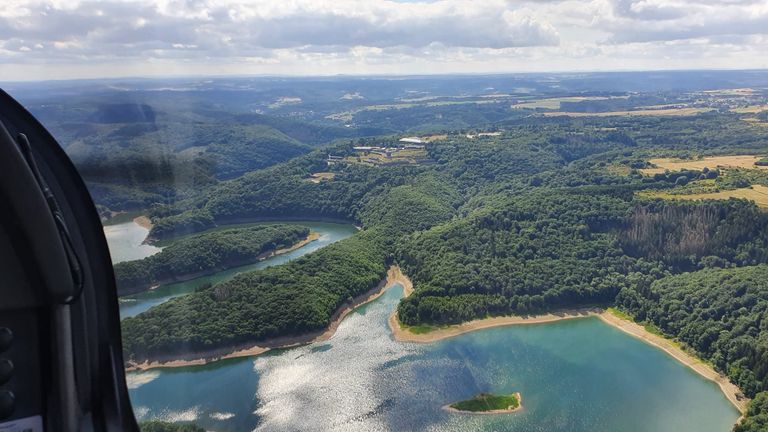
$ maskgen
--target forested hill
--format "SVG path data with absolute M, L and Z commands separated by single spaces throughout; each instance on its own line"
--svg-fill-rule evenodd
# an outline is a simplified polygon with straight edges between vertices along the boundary
M 119 296 L 147 290 L 153 285 L 186 279 L 257 261 L 267 253 L 291 246 L 306 238 L 310 233 L 309 228 L 293 225 L 265 225 L 243 228 L 230 228 L 192 236 L 175 241 L 158 253 L 143 259 L 118 263 L 114 267 Z
M 375 287 L 389 263 L 399 263 L 414 282 L 414 293 L 398 305 L 398 319 L 409 325 L 455 323 L 488 316 L 540 312 L 580 305 L 624 305 L 625 299 L 646 299 L 652 306 L 666 285 L 655 280 L 699 281 L 695 272 L 702 269 L 715 275 L 768 262 L 768 216 L 751 201 L 731 199 L 688 201 L 672 200 L 673 194 L 717 185 L 719 191 L 742 187 L 718 183 L 702 170 L 643 174 L 652 158 L 741 152 L 747 154 L 767 154 L 768 131 L 727 115 L 668 119 L 545 119 L 537 117 L 506 122 L 500 136 L 473 137 L 453 132 L 427 145 L 424 161 L 410 164 L 366 164 L 354 157 L 353 142 L 338 144 L 209 188 L 185 200 L 152 209 L 153 236 L 157 238 L 204 230 L 223 222 L 261 217 L 343 217 L 361 224 L 364 229 L 352 237 L 281 267 L 242 275 L 229 282 L 166 303 L 125 321 L 124 332 L 128 357 L 136 361 L 193 350 L 205 350 L 323 329 L 337 310 L 355 296 Z M 749 397 L 768 389 L 762 371 L 768 369 L 768 359 L 750 350 L 735 350 L 729 344 L 724 362 L 712 355 L 713 364 L 743 386 Z M 726 339 L 738 344 L 746 334 L 758 341 L 768 337 L 763 327 L 732 326 Z M 664 331 L 687 344 L 699 337 L 693 328 L 669 325 Z M 683 283 L 665 287 L 671 305 L 691 308 L 681 296 Z M 751 306 L 725 302 L 717 313 L 736 315 L 748 314 Z M 754 171 L 749 179 L 768 182 L 767 173 Z M 726 290 L 736 289 L 732 278 L 724 277 L 720 282 Z M 348 158 L 328 166 L 328 153 Z M 669 318 L 683 325 L 688 318 L 683 314 L 671 314 Z M 327 178 L 315 182 L 313 174 L 323 172 Z M 625 306 L 638 313 L 647 306 Z
M 375 288 L 384 277 L 393 254 L 392 240 L 406 234 L 450 219 L 456 210 L 449 204 L 454 197 L 451 189 L 427 177 L 417 177 L 409 184 L 388 188 L 374 198 L 376 205 L 365 209 L 364 218 L 373 221 L 371 227 L 351 237 L 283 265 L 239 275 L 231 280 L 186 296 L 173 299 L 137 316 L 123 321 L 124 348 L 131 362 L 230 347 L 243 343 L 255 343 L 269 338 L 299 335 L 326 328 L 335 313 L 354 298 Z
M 664 277 L 649 284 L 626 287 L 619 295 L 616 303 L 632 314 L 637 320 L 650 322 L 666 334 L 677 338 L 712 363 L 719 369 L 727 372 L 731 378 L 747 395 L 752 396 L 765 389 L 768 377 L 768 332 L 768 264 L 728 269 L 710 269 Z
M 49 95 L 35 97 L 27 104 L 53 133 L 83 176 L 96 203 L 106 217 L 113 211 L 145 209 L 158 204 L 166 204 L 190 196 L 202 188 L 292 159 L 341 138 L 348 138 L 378 132 L 374 130 L 360 130 L 289 117 L 257 114 L 237 100 L 238 108 L 226 107 L 234 95 L 223 95 L 219 104 L 199 99 L 200 93 L 167 92 L 127 93 L 111 89 L 92 94 L 83 88 L 83 94 Z
M 650 269 L 623 254 L 613 231 L 621 224 L 630 204 L 625 200 L 603 195 L 554 193 L 550 190 L 513 196 L 501 195 L 487 200 L 486 206 L 464 218 L 411 236 L 399 249 L 398 260 L 415 283 L 416 291 L 399 305 L 398 316 L 401 322 L 412 325 L 430 323 L 456 323 L 490 315 L 522 314 L 578 305 L 610 303 L 622 287 L 631 285 L 638 271 L 647 273 Z

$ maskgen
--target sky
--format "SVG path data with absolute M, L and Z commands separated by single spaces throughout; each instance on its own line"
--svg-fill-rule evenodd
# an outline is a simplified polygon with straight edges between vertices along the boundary
M 293 75 L 490 73 L 692 69 L 768 69 L 768 0 L 399 0 L 0 0 L 0 81 L 22 80 L 184 75 Z

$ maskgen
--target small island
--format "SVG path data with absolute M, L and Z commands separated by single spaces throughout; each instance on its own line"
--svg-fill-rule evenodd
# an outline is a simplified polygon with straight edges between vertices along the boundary
M 518 392 L 508 395 L 496 395 L 488 393 L 482 393 L 470 399 L 453 403 L 445 406 L 444 408 L 449 411 L 456 412 L 480 414 L 500 414 L 518 412 L 522 407 L 522 401 L 521 394 Z

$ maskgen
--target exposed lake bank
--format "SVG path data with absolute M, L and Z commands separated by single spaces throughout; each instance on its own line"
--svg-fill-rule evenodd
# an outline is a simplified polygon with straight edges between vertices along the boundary
M 597 316 L 604 322 L 665 352 L 678 361 L 705 378 L 716 383 L 726 397 L 742 414 L 746 413 L 750 399 L 743 395 L 742 391 L 725 376 L 717 371 L 709 364 L 692 354 L 684 350 L 675 342 L 656 334 L 650 332 L 641 325 L 623 318 L 609 311 L 604 311 Z
M 676 360 L 705 378 L 717 384 L 725 396 L 742 414 L 746 412 L 750 399 L 745 397 L 742 391 L 725 376 L 714 369 L 711 365 L 694 355 L 684 350 L 675 342 L 657 334 L 652 333 L 643 326 L 619 316 L 603 308 L 594 307 L 567 309 L 538 315 L 493 317 L 475 320 L 455 325 L 437 327 L 433 330 L 421 333 L 415 333 L 400 324 L 397 318 L 397 311 L 393 312 L 389 320 L 389 325 L 395 339 L 399 341 L 419 343 L 430 343 L 454 337 L 479 330 L 497 327 L 520 325 L 541 324 L 573 319 L 580 319 L 590 317 L 598 317 L 605 323 L 662 350 Z M 412 292 L 406 290 L 406 296 Z M 412 290 L 412 283 L 408 281 L 410 285 Z
M 108 242 L 112 263 L 114 264 L 125 261 L 131 261 L 145 258 L 160 252 L 163 248 L 146 243 L 150 229 L 145 222 L 142 217 L 136 217 L 127 221 L 115 224 L 105 225 L 103 230 Z
M 260 262 L 270 258 L 291 252 L 303 247 L 312 242 L 316 241 L 320 238 L 320 234 L 316 232 L 310 232 L 308 236 L 294 244 L 290 246 L 264 252 L 250 259 L 245 259 L 227 263 L 227 264 L 192 273 L 178 274 L 168 278 L 162 278 L 156 281 L 150 286 L 143 285 L 121 286 L 119 292 L 121 296 L 126 296 L 140 293 L 164 285 L 192 280 L 207 276 L 233 268 Z
M 355 309 L 345 317 L 330 340 L 269 352 L 255 357 L 226 360 L 207 365 L 129 373 L 129 387 L 138 420 L 192 421 L 209 430 L 242 431 L 407 430 L 541 432 L 560 430 L 579 432 L 613 430 L 631 432 L 728 432 L 740 414 L 715 385 L 656 348 L 609 326 L 595 317 L 557 321 L 543 325 L 510 326 L 487 329 L 428 344 L 398 342 L 393 338 L 387 321 L 404 293 L 399 282 L 379 297 Z M 468 415 L 446 411 L 443 405 L 467 399 L 481 392 L 502 395 L 518 392 L 526 395 L 523 410 L 510 415 Z
M 146 229 L 151 231 L 153 225 L 150 218 L 144 215 L 142 215 L 133 219 L 133 222 Z
M 203 365 L 226 359 L 244 357 L 256 356 L 275 349 L 284 349 L 327 340 L 332 337 L 345 317 L 356 308 L 372 301 L 381 296 L 387 289 L 396 284 L 412 287 L 410 281 L 397 266 L 393 266 L 388 269 L 386 277 L 374 288 L 358 296 L 334 313 L 330 323 L 326 329 L 301 335 L 273 338 L 256 343 L 244 344 L 212 350 L 189 352 L 179 356 L 160 357 L 138 363 L 130 362 L 126 363 L 126 372 L 160 368 L 170 368 Z
M 184 281 L 162 284 L 158 287 L 135 294 L 126 295 L 120 298 L 120 314 L 121 318 L 134 316 L 168 300 L 188 294 L 203 286 L 223 282 L 232 278 L 238 274 L 282 264 L 349 237 L 357 231 L 355 227 L 350 224 L 342 224 L 304 220 L 306 221 L 275 221 L 223 226 L 217 229 L 227 229 L 271 224 L 275 222 L 291 225 L 298 225 L 306 227 L 319 234 L 319 238 L 293 250 L 265 258 L 264 260 L 241 266 L 235 266 L 219 272 Z M 135 234 L 134 242 L 119 241 L 111 235 L 107 236 L 111 252 L 116 256 L 124 257 L 134 254 L 136 249 L 154 248 L 154 246 L 140 244 L 139 238 L 146 230 L 133 222 L 129 222 L 121 228 Z

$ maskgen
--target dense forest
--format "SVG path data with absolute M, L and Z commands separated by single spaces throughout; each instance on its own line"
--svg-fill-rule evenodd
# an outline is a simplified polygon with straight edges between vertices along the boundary
M 734 429 L 734 432 L 760 432 L 768 430 L 768 392 L 762 392 L 757 394 L 753 400 L 751 401 L 745 417 L 740 424 L 737 424 Z
M 403 301 L 398 308 L 398 317 L 404 324 L 455 323 L 489 315 L 521 314 L 576 305 L 610 303 L 622 287 L 632 284 L 638 271 L 647 273 L 655 269 L 624 256 L 610 229 L 622 223 L 629 203 L 617 198 L 587 194 L 576 195 L 534 192 L 511 199 L 507 196 L 499 197 L 465 218 L 413 235 L 399 247 L 398 260 L 418 287 L 413 295 Z
M 752 402 L 749 412 L 750 419 L 737 430 L 742 432 L 763 430 L 768 426 L 766 404 L 768 385 L 768 289 L 768 264 L 728 269 L 710 269 L 664 277 L 649 284 L 641 284 L 623 289 L 616 299 L 618 305 L 632 314 L 637 320 L 652 323 L 665 334 L 678 339 L 731 378 L 744 392 L 748 397 L 756 397 Z
M 211 130 L 209 117 L 198 122 L 168 117 L 160 110 L 153 111 L 154 126 L 145 108 L 128 114 L 101 145 L 98 141 L 105 132 L 84 132 L 72 142 L 98 201 L 108 210 L 128 206 L 147 209 L 154 224 L 150 238 L 172 244 L 147 262 L 121 264 L 116 271 L 122 286 L 146 285 L 182 270 L 196 272 L 279 246 L 277 239 L 249 231 L 248 253 L 236 232 L 177 238 L 235 222 L 267 217 L 307 217 L 348 219 L 363 227 L 356 235 L 284 265 L 240 275 L 231 280 L 167 302 L 123 322 L 126 356 L 135 362 L 322 330 L 342 306 L 379 285 L 389 264 L 398 263 L 414 282 L 414 293 L 399 304 L 397 315 L 404 324 L 415 325 L 456 323 L 486 316 L 534 313 L 581 305 L 614 305 L 661 330 L 710 361 L 755 400 L 739 432 L 763 431 L 766 427 L 768 368 L 766 313 L 768 264 L 768 216 L 753 202 L 740 199 L 685 201 L 655 199 L 637 192 L 659 191 L 671 194 L 702 189 L 704 184 L 724 190 L 768 183 L 765 175 L 747 170 L 693 169 L 644 175 L 653 157 L 696 158 L 703 155 L 768 153 L 768 129 L 745 122 L 737 114 L 712 112 L 696 116 L 575 118 L 540 116 L 541 110 L 509 110 L 506 104 L 493 102 L 468 108 L 459 104 L 391 110 L 351 110 L 350 131 L 252 113 L 221 117 L 228 127 Z M 366 134 L 407 131 L 443 136 L 426 143 L 426 161 L 408 165 L 369 165 L 354 162 L 328 163 L 328 156 L 354 156 L 353 145 L 397 142 L 393 135 L 357 139 Z M 577 112 L 596 112 L 678 101 L 658 95 L 563 103 L 560 108 Z M 146 144 L 177 130 L 179 136 L 150 167 L 143 165 L 141 151 L 119 149 L 125 135 Z M 144 172 L 142 186 L 115 180 L 99 155 L 119 150 L 126 170 Z M 164 189 L 168 172 L 185 187 Z M 310 181 L 315 173 L 332 173 L 328 181 Z M 478 130 L 497 131 L 497 135 L 478 135 Z M 307 235 L 292 231 L 284 239 Z M 98 114 L 109 121 L 109 109 Z
M 137 316 L 123 321 L 124 348 L 130 360 L 139 362 L 145 359 L 227 347 L 242 343 L 252 343 L 275 337 L 298 335 L 323 329 L 329 324 L 335 312 L 355 297 L 376 288 L 385 275 L 392 256 L 391 238 L 446 221 L 453 214 L 453 208 L 446 203 L 452 197 L 450 188 L 444 188 L 427 177 L 411 184 L 394 187 L 374 199 L 377 205 L 366 212 L 364 218 L 376 222 L 375 226 L 346 239 L 283 265 L 239 275 L 231 280 L 167 302 Z M 394 210 L 401 202 L 409 205 L 409 218 Z
M 118 263 L 114 267 L 119 296 L 146 290 L 151 286 L 176 280 L 182 280 L 207 274 L 227 268 L 242 265 L 256 261 L 265 254 L 294 244 L 307 237 L 310 232 L 308 228 L 300 226 L 284 225 L 263 225 L 244 228 L 231 228 L 218 230 L 214 232 L 195 235 L 175 241 L 158 253 L 143 259 Z
M 374 288 L 386 273 L 384 252 L 373 239 L 374 233 L 364 233 L 339 242 L 284 265 L 239 275 L 231 280 L 180 298 L 173 299 L 133 318 L 123 320 L 124 347 L 129 360 L 138 361 L 160 356 L 169 356 L 230 346 L 241 343 L 255 342 L 279 336 L 296 335 L 325 328 L 338 308 L 355 296 Z

